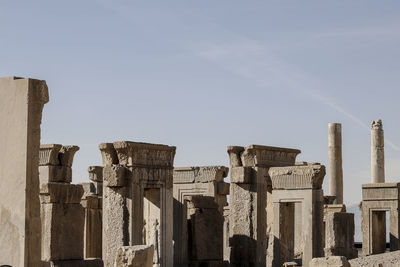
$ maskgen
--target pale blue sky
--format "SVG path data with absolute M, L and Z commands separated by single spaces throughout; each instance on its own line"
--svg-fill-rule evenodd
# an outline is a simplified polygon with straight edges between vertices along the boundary
M 361 184 L 370 182 L 369 124 L 372 120 L 381 118 L 384 124 L 386 143 L 386 165 L 387 181 L 400 181 L 400 126 L 399 122 L 400 46 L 400 1 L 126 1 L 30 1 L 0 0 L 0 76 L 18 76 L 46 79 L 50 90 L 50 102 L 45 107 L 42 126 L 42 143 L 74 144 L 81 147 L 74 160 L 74 182 L 85 182 L 87 166 L 101 164 L 98 143 L 119 140 L 130 140 L 168 144 L 177 146 L 175 166 L 228 164 L 226 146 L 257 144 L 298 148 L 302 150 L 299 160 L 327 163 L 327 123 L 340 121 L 343 126 L 343 144 L 345 199 L 346 204 L 358 203 L 361 199 Z M 329 179 L 325 176 L 325 189 Z

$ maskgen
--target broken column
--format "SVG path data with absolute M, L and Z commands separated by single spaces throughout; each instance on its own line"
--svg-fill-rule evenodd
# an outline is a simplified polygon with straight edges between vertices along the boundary
M 82 183 L 85 192 L 82 199 L 82 205 L 85 209 L 85 220 L 84 243 L 84 258 L 102 258 L 102 201 L 103 181 L 102 177 L 103 173 L 103 167 L 99 166 L 91 166 L 88 168 L 90 183 Z
M 384 133 L 381 119 L 372 122 L 371 127 L 371 183 L 384 183 L 385 181 L 384 153 Z
M 1 149 L 0 158 L 0 234 L 2 242 L 0 242 L 0 265 L 6 265 L 22 267 L 40 266 L 40 228 L 39 176 L 38 169 L 39 161 L 40 129 L 43 107 L 49 100 L 48 89 L 45 81 L 13 77 L 0 78 L 0 144 Z
M 294 165 L 296 156 L 300 153 L 300 150 L 256 145 L 252 145 L 247 147 L 232 146 L 228 147 L 231 169 L 230 198 L 229 234 L 230 256 L 230 262 L 231 266 L 265 266 L 266 262 L 267 236 L 267 195 L 268 185 L 271 184 L 268 172 L 269 168 L 273 166 L 281 166 Z
M 105 267 L 113 266 L 119 247 L 131 245 L 154 245 L 153 266 L 169 267 L 173 265 L 173 243 L 172 239 L 173 229 L 173 196 L 172 192 L 173 182 L 173 163 L 175 152 L 175 147 L 153 144 L 122 141 L 123 142 L 105 143 L 99 145 L 102 155 L 103 163 L 103 258 Z
M 343 181 L 342 158 L 342 131 L 340 123 L 328 123 L 328 144 L 329 150 L 329 195 L 336 197 L 332 204 L 343 204 Z
M 273 236 L 274 240 L 273 246 L 268 248 L 273 250 L 271 257 L 273 267 L 280 267 L 285 262 L 295 261 L 301 266 L 307 267 L 312 258 L 323 256 L 322 246 L 323 228 L 322 220 L 323 218 L 323 198 L 322 185 L 325 174 L 325 166 L 313 163 L 302 165 L 270 168 L 269 172 L 272 182 L 272 194 L 274 210 Z M 297 207 L 301 209 L 301 229 L 296 229 L 298 216 L 295 216 Z M 300 253 L 295 256 L 295 247 L 300 246 Z M 300 236 L 295 232 L 300 231 Z
M 174 262 L 175 266 L 187 265 L 189 261 L 199 260 L 199 257 L 190 259 L 190 255 L 189 247 L 193 248 L 195 244 L 203 241 L 211 245 L 213 249 L 209 247 L 203 248 L 195 246 L 211 253 L 209 256 L 203 254 L 202 259 L 223 260 L 223 251 L 222 246 L 223 234 L 222 230 L 223 224 L 220 220 L 223 215 L 223 209 L 227 204 L 227 194 L 229 194 L 229 184 L 223 181 L 228 174 L 229 168 L 222 166 L 206 166 L 204 167 L 188 167 L 174 168 L 174 187 L 173 189 L 174 195 Z M 204 225 L 197 225 L 198 228 L 188 229 L 188 224 L 191 224 L 191 217 L 188 211 L 188 197 L 193 196 L 203 196 L 206 200 L 202 201 L 202 204 L 206 203 L 210 204 L 209 207 L 196 207 L 208 212 L 212 209 L 212 214 L 216 215 L 215 224 L 209 225 L 211 229 L 206 229 Z M 187 244 L 191 231 L 194 232 L 205 231 L 209 234 L 197 237 L 202 240 L 196 240 L 191 237 L 191 244 Z M 202 216 L 198 214 L 192 220 L 201 220 Z M 208 242 L 207 237 L 212 237 L 214 242 Z M 194 202 L 192 200 L 191 205 L 194 206 L 200 201 Z M 209 214 L 203 218 L 209 220 Z M 206 201 L 207 199 L 211 199 L 211 201 Z M 214 212 L 215 207 L 218 209 Z M 197 255 L 199 253 L 191 253 Z M 218 242 L 213 239 L 216 238 Z
M 326 231 L 325 242 L 325 249 L 324 249 L 326 257 L 333 256 L 344 256 L 348 259 L 352 259 L 358 257 L 358 252 L 354 245 L 354 214 L 350 213 L 342 212 L 331 212 L 326 215 L 325 222 Z

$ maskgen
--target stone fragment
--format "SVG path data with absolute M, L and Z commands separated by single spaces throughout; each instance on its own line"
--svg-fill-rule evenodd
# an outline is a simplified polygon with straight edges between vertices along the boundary
M 342 256 L 329 256 L 331 257 L 317 258 L 312 259 L 309 266 L 312 267 L 353 267 L 353 265 L 350 265 L 346 258 Z
M 89 168 L 88 166 L 89 179 L 94 182 L 103 182 L 103 167 L 101 166 L 90 166 Z
M 138 245 L 136 246 L 128 246 L 120 247 L 118 250 L 115 262 L 114 267 L 153 267 L 153 263 L 154 245 Z
M 39 190 L 39 176 L 38 169 L 39 163 L 40 129 L 43 105 L 49 101 L 48 88 L 45 81 L 26 78 L 8 77 L 0 79 L 0 145 L 1 149 L 0 158 L 0 226 L 0 265 L 8 265 L 16 267 L 23 267 L 40 266 L 40 213 Z
M 324 176 L 325 176 L 325 166 L 321 165 L 311 164 L 310 165 L 302 166 L 275 167 L 270 168 L 269 172 L 272 182 L 272 188 L 275 189 L 321 189 Z
M 125 167 L 124 167 L 120 165 L 114 165 L 110 166 L 104 166 L 103 170 L 104 186 L 111 187 L 121 187 L 125 185 Z
M 361 256 L 355 259 L 349 260 L 351 267 L 384 267 L 396 267 L 400 266 L 400 251 L 396 251 L 392 252 L 388 252 L 380 254 L 367 256 Z

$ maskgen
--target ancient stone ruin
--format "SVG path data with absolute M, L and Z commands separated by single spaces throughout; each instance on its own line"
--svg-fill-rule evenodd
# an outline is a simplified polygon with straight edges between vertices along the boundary
M 102 160 L 102 166 L 88 166 L 88 181 L 75 185 L 72 171 L 74 156 L 79 150 L 77 145 L 40 144 L 42 109 L 49 99 L 46 81 L 10 77 L 0 79 L 0 141 L 3 152 L 0 157 L 0 266 L 27 267 L 219 267 L 344 266 L 400 266 L 400 224 L 399 217 L 400 183 L 385 183 L 383 124 L 381 120 L 373 121 L 371 128 L 371 182 L 361 185 L 362 199 L 360 206 L 362 213 L 362 250 L 356 250 L 354 240 L 354 214 L 347 212 L 343 194 L 342 144 L 342 125 L 334 122 L 328 125 L 328 166 L 313 162 L 295 162 L 301 150 L 261 145 L 231 146 L 227 148 L 230 167 L 214 166 L 174 167 L 175 146 L 129 141 L 106 142 L 99 144 L 99 156 Z M 325 195 L 322 186 L 325 180 L 329 182 L 329 191 Z M 389 229 L 390 244 L 386 244 L 386 229 Z M 386 226 L 386 213 L 390 219 Z

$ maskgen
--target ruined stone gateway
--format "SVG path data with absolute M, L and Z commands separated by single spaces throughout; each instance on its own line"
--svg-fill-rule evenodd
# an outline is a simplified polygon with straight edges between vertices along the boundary
M 0 155 L 0 266 L 27 267 L 223 267 L 334 266 L 400 266 L 400 219 L 399 215 L 400 183 L 385 183 L 384 136 L 382 120 L 373 121 L 371 128 L 371 183 L 362 185 L 362 251 L 356 250 L 354 242 L 354 214 L 346 212 L 343 195 L 342 142 L 342 127 L 340 123 L 329 123 L 328 128 L 328 149 L 329 167 L 315 162 L 295 162 L 301 150 L 262 145 L 229 146 L 227 150 L 230 167 L 212 165 L 180 167 L 174 167 L 176 146 L 129 141 L 106 142 L 99 144 L 99 156 L 102 160 L 102 166 L 88 166 L 88 181 L 74 185 L 72 169 L 74 156 L 79 150 L 77 145 L 40 144 L 42 108 L 50 100 L 46 81 L 13 77 L 0 79 L 0 140 L 2 151 Z M 390 229 L 390 252 L 386 252 L 386 228 Z M 329 193 L 325 195 L 321 185 L 325 180 L 329 181 Z M 386 214 L 388 212 L 390 224 L 386 225 Z M 324 177 L 329 173 L 329 180 Z

